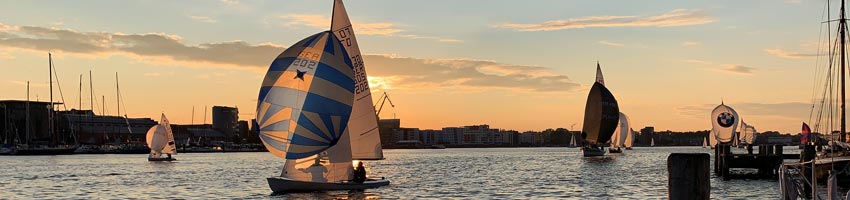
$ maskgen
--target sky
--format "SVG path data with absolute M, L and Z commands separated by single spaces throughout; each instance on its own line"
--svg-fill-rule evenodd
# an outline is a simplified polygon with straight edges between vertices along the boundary
M 527 1 L 485 0 L 347 0 L 345 4 L 358 39 L 375 101 L 386 91 L 396 106 L 383 108 L 380 118 L 400 118 L 402 127 L 435 128 L 480 124 L 521 131 L 563 127 L 580 131 L 587 94 L 595 78 L 596 62 L 601 63 L 606 85 L 617 98 L 621 111 L 629 116 L 634 130 L 653 125 L 658 130 L 686 131 L 711 129 L 709 112 L 722 101 L 737 110 L 743 120 L 761 131 L 799 132 L 801 122 L 809 122 L 815 80 L 823 78 L 816 74 L 825 34 L 826 0 L 750 0 L 643 1 L 549 0 Z M 306 37 L 329 28 L 332 0 L 249 1 L 245 0 L 199 1 L 37 1 L 0 1 L 0 99 L 26 99 L 26 81 L 31 83 L 30 99 L 48 100 L 48 52 L 52 53 L 62 93 L 67 109 L 96 107 L 95 113 L 117 114 L 116 73 L 123 101 L 121 115 L 156 118 L 164 112 L 174 124 L 211 122 L 210 112 L 204 118 L 204 109 L 215 105 L 238 106 L 241 120 L 254 119 L 259 86 L 271 61 L 290 45 Z M 54 98 L 62 102 L 57 89 Z

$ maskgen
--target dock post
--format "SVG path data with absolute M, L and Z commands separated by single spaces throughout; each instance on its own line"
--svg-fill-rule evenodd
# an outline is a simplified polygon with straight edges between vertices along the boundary
M 729 171 L 729 161 L 732 156 L 733 156 L 731 152 L 731 146 L 729 145 L 719 145 L 719 148 L 723 148 L 721 150 L 721 175 L 724 181 L 727 181 L 731 179 L 730 176 Z
M 706 153 L 673 153 L 668 156 L 667 164 L 668 174 L 668 199 L 710 199 L 710 155 Z

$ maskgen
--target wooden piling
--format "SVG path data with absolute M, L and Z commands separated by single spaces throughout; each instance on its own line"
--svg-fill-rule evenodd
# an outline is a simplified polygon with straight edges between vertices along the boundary
M 673 153 L 668 156 L 667 164 L 668 170 L 668 199 L 710 199 L 710 155 L 705 153 Z

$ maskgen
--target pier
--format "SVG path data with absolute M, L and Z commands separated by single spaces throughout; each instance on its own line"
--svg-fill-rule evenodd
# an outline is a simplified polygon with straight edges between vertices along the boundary
M 783 146 L 779 145 L 758 145 L 757 152 L 750 151 L 745 154 L 736 154 L 731 151 L 731 146 L 727 145 L 717 145 L 715 149 L 714 160 L 714 171 L 717 177 L 721 177 L 726 180 L 737 178 L 772 179 L 778 177 L 779 168 L 785 159 L 799 159 L 800 154 L 783 154 Z M 757 174 L 732 173 L 731 169 L 757 169 Z

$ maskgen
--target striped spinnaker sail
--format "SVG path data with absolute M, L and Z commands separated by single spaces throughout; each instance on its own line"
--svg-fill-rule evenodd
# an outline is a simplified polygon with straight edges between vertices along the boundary
M 354 78 L 351 62 L 346 51 L 331 32 L 325 31 L 306 38 L 291 46 L 277 57 L 270 66 L 259 92 L 256 120 L 259 127 L 259 136 L 272 154 L 287 159 L 299 159 L 316 155 L 336 145 L 348 131 L 348 123 L 351 113 L 354 96 Z M 350 148 L 346 152 L 350 163 Z

